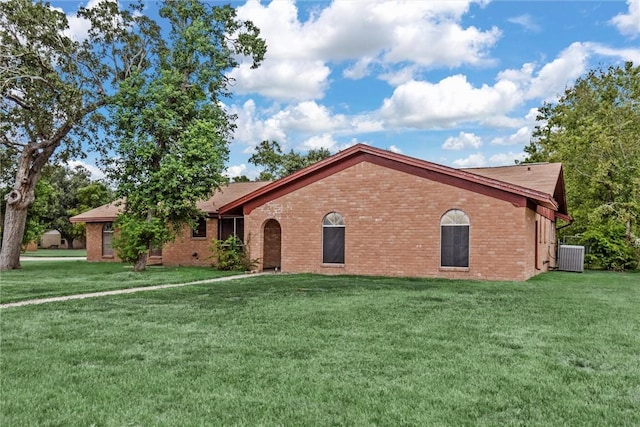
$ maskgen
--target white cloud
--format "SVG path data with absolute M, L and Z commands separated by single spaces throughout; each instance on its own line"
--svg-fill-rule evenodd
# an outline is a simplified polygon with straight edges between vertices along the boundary
M 534 21 L 532 16 L 528 14 L 527 14 L 517 16 L 508 18 L 508 22 L 519 25 L 528 30 L 534 32 L 539 32 L 541 29 L 539 25 Z
M 328 143 L 327 135 L 352 135 L 383 131 L 383 125 L 381 121 L 373 118 L 366 114 L 353 116 L 348 116 L 341 114 L 334 114 L 325 106 L 312 101 L 307 101 L 285 106 L 276 105 L 264 110 L 258 109 L 254 100 L 249 100 L 241 105 L 233 105 L 227 108 L 229 112 L 237 116 L 234 137 L 234 142 L 247 145 L 244 153 L 251 153 L 256 145 L 264 140 L 277 140 L 284 149 L 288 149 L 290 141 L 306 141 L 300 145 L 304 149 L 317 148 L 318 145 L 335 150 L 338 146 L 336 142 Z
M 246 175 L 247 169 L 247 168 L 246 164 L 241 164 L 239 165 L 229 166 L 225 171 L 225 173 L 224 173 L 227 177 L 232 178 L 237 177 L 242 175 Z
M 516 160 L 522 161 L 526 158 L 526 154 L 523 152 L 515 153 L 509 152 L 507 153 L 503 153 L 494 155 L 489 158 L 489 163 L 493 166 L 502 166 L 511 165 L 515 164 Z
M 384 125 L 383 120 L 375 119 L 365 114 L 363 115 L 352 116 L 350 119 L 350 123 L 352 131 L 357 134 L 366 133 L 378 132 L 384 130 Z
M 484 154 L 480 153 L 472 154 L 465 158 L 458 159 L 453 161 L 453 165 L 456 167 L 465 168 L 484 167 L 491 166 L 506 166 L 515 164 L 515 160 L 521 161 L 526 158 L 526 154 L 522 152 L 517 153 L 509 152 L 507 153 L 503 153 L 492 155 L 487 159 Z
M 373 57 L 367 56 L 362 58 L 361 58 L 352 65 L 343 71 L 343 77 L 355 80 L 360 79 L 369 75 L 371 71 L 370 67 L 373 61 Z
M 563 93 L 565 88 L 576 79 L 584 74 L 588 65 L 587 61 L 590 55 L 591 51 L 589 44 L 576 42 L 571 44 L 568 48 L 561 52 L 559 56 L 551 62 L 543 66 L 535 77 L 531 81 L 530 86 L 525 96 L 529 99 L 534 98 L 539 98 L 547 100 L 553 100 Z
M 289 130 L 305 132 L 320 132 L 332 130 L 345 127 L 348 123 L 346 117 L 342 114 L 334 115 L 324 106 L 320 105 L 313 101 L 308 101 L 299 103 L 293 106 L 289 107 L 273 116 L 274 119 L 279 121 L 281 127 Z
M 628 13 L 624 14 L 619 14 L 610 20 L 610 23 L 616 27 L 621 34 L 634 38 L 640 34 L 640 0 L 626 0 L 629 7 Z
M 251 69 L 249 63 L 244 63 L 229 73 L 229 77 L 237 80 L 233 87 L 234 92 L 238 94 L 255 93 L 278 100 L 302 100 L 322 98 L 328 85 L 328 78 L 331 70 L 322 61 L 304 60 L 272 60 L 266 59 L 258 69 Z
M 520 128 L 513 134 L 506 137 L 500 137 L 494 138 L 491 142 L 492 145 L 524 145 L 530 143 L 531 134 L 532 130 L 527 126 L 525 126 Z
M 238 18 L 251 20 L 259 27 L 268 47 L 262 67 L 253 71 L 247 63 L 229 74 L 236 80 L 235 92 L 243 94 L 253 92 L 281 100 L 305 100 L 322 98 L 329 84 L 330 63 L 348 63 L 342 76 L 352 79 L 358 79 L 372 74 L 374 64 L 386 71 L 390 65 L 402 64 L 408 69 L 394 78 L 393 73 L 385 75 L 384 79 L 397 81 L 408 73 L 413 74 L 412 66 L 429 67 L 443 66 L 454 67 L 466 64 L 477 65 L 492 63 L 488 53 L 501 35 L 497 27 L 484 31 L 475 27 L 463 27 L 461 21 L 473 1 L 437 2 L 399 0 L 357 1 L 336 1 L 310 15 L 306 21 L 300 21 L 297 6 L 292 0 L 273 1 L 264 5 L 256 0 L 249 0 L 237 9 Z
M 90 172 L 90 180 L 100 180 L 105 178 L 105 173 L 99 168 L 96 165 L 85 162 L 78 160 L 70 160 L 66 163 L 69 167 L 74 168 L 80 166 L 86 169 Z
M 337 148 L 338 144 L 331 134 L 325 133 L 326 134 L 318 135 L 314 136 L 308 139 L 301 144 L 300 144 L 299 148 L 305 150 L 316 150 L 322 148 L 328 149 L 328 150 L 334 152 Z
M 453 165 L 464 168 L 469 167 L 480 167 L 485 165 L 486 161 L 485 157 L 482 153 L 470 154 L 467 158 L 462 159 L 458 159 L 453 162 Z
M 402 154 L 402 150 L 398 147 L 396 145 L 393 145 L 389 146 L 388 150 L 394 153 Z
M 601 44 L 596 43 L 592 43 L 588 46 L 590 46 L 593 52 L 598 55 L 608 57 L 618 58 L 623 61 L 627 62 L 628 61 L 634 62 L 635 64 L 640 63 L 640 47 L 636 48 L 617 49 L 606 46 Z
M 287 139 L 287 134 L 281 129 L 278 121 L 271 118 L 264 120 L 258 119 L 258 114 L 254 100 L 248 100 L 242 106 L 234 105 L 228 108 L 229 112 L 237 116 L 234 138 L 235 142 L 247 144 L 252 147 L 264 140 L 275 140 L 281 143 L 286 143 Z
M 500 80 L 493 86 L 483 85 L 479 88 L 473 87 L 463 75 L 455 75 L 446 78 L 435 84 L 423 81 L 411 81 L 396 88 L 391 97 L 384 100 L 380 113 L 392 125 L 423 129 L 435 127 L 450 127 L 465 122 L 487 119 L 493 116 L 501 114 L 510 110 L 522 101 L 522 96 L 517 87 L 513 82 L 506 80 Z
M 419 69 L 420 68 L 414 65 L 412 66 L 408 66 L 388 71 L 379 75 L 378 78 L 386 82 L 392 86 L 396 87 L 406 83 L 414 79 Z
M 450 137 L 446 139 L 442 146 L 443 149 L 448 150 L 461 150 L 467 148 L 478 148 L 482 146 L 482 141 L 481 137 L 474 135 L 476 134 L 463 132 L 461 131 L 457 137 Z
M 69 26 L 63 33 L 66 36 L 76 41 L 82 41 L 86 39 L 91 26 L 90 22 L 87 20 L 78 16 L 76 12 L 71 14 L 67 14 L 67 19 Z M 91 9 L 103 1 L 117 2 L 114 0 L 89 0 L 86 6 L 87 9 Z M 61 8 L 56 8 L 52 8 L 64 12 Z

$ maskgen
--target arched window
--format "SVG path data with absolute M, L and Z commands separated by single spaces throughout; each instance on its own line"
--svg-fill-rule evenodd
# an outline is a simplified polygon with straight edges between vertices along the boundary
M 113 256 L 114 252 L 111 244 L 113 235 L 114 233 L 113 224 L 110 222 L 104 224 L 102 228 L 102 256 Z
M 441 230 L 441 267 L 469 267 L 469 218 L 462 210 L 450 210 L 443 215 L 440 222 Z
M 343 216 L 336 212 L 331 212 L 324 217 L 323 222 L 323 263 L 330 264 L 344 264 L 345 258 L 345 224 Z

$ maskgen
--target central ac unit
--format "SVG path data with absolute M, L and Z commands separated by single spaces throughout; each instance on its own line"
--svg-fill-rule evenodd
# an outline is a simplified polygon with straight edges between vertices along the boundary
M 560 271 L 583 272 L 584 266 L 584 256 L 585 250 L 584 246 L 566 245 L 560 245 L 558 253 L 558 268 Z

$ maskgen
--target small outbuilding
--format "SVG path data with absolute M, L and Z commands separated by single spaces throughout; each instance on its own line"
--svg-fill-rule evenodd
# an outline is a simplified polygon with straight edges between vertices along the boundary
M 275 182 L 232 183 L 200 206 L 210 219 L 198 230 L 188 230 L 174 243 L 167 244 L 156 259 L 164 264 L 197 265 L 203 263 L 202 255 L 212 239 L 222 239 L 234 232 L 246 243 L 251 257 L 259 260 L 259 269 L 274 269 L 289 273 L 307 272 L 325 274 L 344 274 L 506 280 L 525 280 L 556 265 L 556 229 L 558 220 L 570 221 L 566 204 L 562 165 L 557 163 L 527 164 L 492 168 L 456 169 L 364 145 L 359 144 Z M 87 222 L 87 248 L 89 261 L 116 260 L 109 248 L 110 237 L 114 231 L 111 225 L 117 214 L 117 205 L 107 205 L 72 218 L 76 222 Z

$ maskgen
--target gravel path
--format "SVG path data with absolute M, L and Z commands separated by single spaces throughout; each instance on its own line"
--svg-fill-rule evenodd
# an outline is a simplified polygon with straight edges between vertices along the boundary
M 250 273 L 238 275 L 229 276 L 177 284 L 170 284 L 124 289 L 71 295 L 20 301 L 10 303 L 0 304 L 0 309 L 47 303 L 90 298 L 113 295 L 126 294 L 163 289 L 187 286 L 192 285 L 234 280 L 250 277 L 256 277 L 272 273 Z

